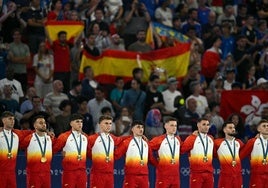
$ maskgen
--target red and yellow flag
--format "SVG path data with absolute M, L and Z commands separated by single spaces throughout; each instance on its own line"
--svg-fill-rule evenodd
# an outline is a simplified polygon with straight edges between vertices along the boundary
M 63 31 L 67 32 L 67 40 L 72 39 L 70 38 L 74 38 L 78 36 L 79 36 L 84 29 L 84 23 L 80 21 L 48 21 L 45 23 L 45 27 L 50 38 L 53 41 L 57 40 L 57 35 L 59 31 Z
M 106 84 L 113 84 L 117 76 L 121 76 L 126 80 L 130 80 L 132 77 L 132 70 L 137 67 L 141 67 L 144 71 L 144 81 L 147 81 L 152 70 L 156 67 L 166 70 L 168 76 L 174 76 L 178 78 L 185 76 L 187 72 L 187 68 L 189 63 L 190 53 L 190 43 L 183 43 L 173 47 L 157 50 L 147 53 L 141 53 L 121 51 L 109 50 L 104 51 L 101 56 L 95 57 L 91 55 L 84 51 L 83 54 L 80 68 L 80 72 L 82 75 L 84 66 L 91 66 L 94 71 L 95 78 L 99 83 Z

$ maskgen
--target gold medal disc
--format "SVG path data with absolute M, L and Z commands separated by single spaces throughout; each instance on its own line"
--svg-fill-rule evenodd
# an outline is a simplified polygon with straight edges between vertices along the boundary
M 106 156 L 105 160 L 107 163 L 110 162 L 110 157 L 108 156 Z
M 140 160 L 140 165 L 143 166 L 144 165 L 144 161 L 142 160 Z
M 234 159 L 231 164 L 232 164 L 233 167 L 236 166 L 236 161 Z
M 203 162 L 208 162 L 208 157 L 206 156 L 203 157 Z
M 45 163 L 47 161 L 46 157 L 41 157 L 41 160 L 39 160 L 43 163 Z
M 14 158 L 13 157 L 12 153 L 8 153 L 7 156 L 8 159 Z

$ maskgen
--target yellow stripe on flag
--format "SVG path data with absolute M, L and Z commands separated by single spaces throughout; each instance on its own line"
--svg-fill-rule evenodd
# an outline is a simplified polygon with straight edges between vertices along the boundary
M 71 39 L 70 38 L 79 36 L 84 29 L 84 23 L 79 21 L 47 21 L 45 25 L 47 32 L 51 40 L 54 41 L 58 39 L 58 37 L 57 35 L 59 31 L 63 31 L 67 32 L 67 40 Z

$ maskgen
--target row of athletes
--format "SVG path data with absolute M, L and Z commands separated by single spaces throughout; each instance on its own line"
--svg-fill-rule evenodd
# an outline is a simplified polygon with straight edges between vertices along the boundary
M 62 180 L 62 187 L 79 188 L 87 187 L 86 160 L 89 157 L 92 161 L 92 166 L 90 174 L 90 187 L 99 188 L 105 187 L 110 188 L 114 187 L 114 160 L 118 159 L 125 155 L 125 174 L 123 187 L 139 187 L 144 188 L 149 187 L 148 172 L 148 164 L 149 162 L 156 167 L 156 180 L 155 187 L 159 188 L 176 187 L 180 187 L 180 182 L 179 159 L 181 153 L 189 153 L 190 173 L 190 188 L 214 188 L 212 160 L 213 156 L 217 156 L 221 166 L 221 170 L 219 180 L 219 187 L 238 188 L 242 188 L 241 160 L 249 155 L 251 164 L 250 187 L 256 187 L 260 188 L 265 187 L 268 179 L 268 167 L 267 163 L 268 145 L 268 120 L 261 120 L 257 127 L 259 132 L 259 136 L 248 141 L 245 145 L 239 140 L 235 138 L 235 125 L 231 122 L 225 122 L 222 127 L 225 134 L 224 138 L 214 140 L 211 136 L 207 134 L 210 126 L 209 121 L 204 118 L 199 119 L 197 124 L 198 130 L 188 137 L 184 142 L 176 135 L 177 129 L 177 120 L 171 117 L 166 119 L 164 126 L 166 133 L 154 138 L 149 141 L 143 136 L 144 130 L 144 124 L 140 121 L 134 121 L 131 128 L 133 136 L 117 137 L 109 133 L 112 125 L 112 117 L 108 116 L 101 116 L 99 120 L 100 132 L 96 134 L 88 136 L 82 133 L 83 118 L 80 114 L 72 114 L 70 121 L 71 130 L 61 134 L 57 139 L 47 133 L 46 123 L 44 117 L 40 116 L 36 116 L 33 121 L 35 131 L 25 131 L 13 129 L 14 123 L 14 115 L 10 112 L 4 112 L 1 117 L 3 124 L 3 131 L 0 132 L 0 180 L 2 188 L 16 188 L 16 176 L 15 172 L 17 151 L 19 147 L 26 150 L 27 160 L 27 187 L 44 188 L 51 188 L 51 176 L 50 171 L 52 154 L 61 151 L 63 156 L 62 165 L 63 169 Z M 153 155 L 153 151 L 157 152 L 157 156 Z

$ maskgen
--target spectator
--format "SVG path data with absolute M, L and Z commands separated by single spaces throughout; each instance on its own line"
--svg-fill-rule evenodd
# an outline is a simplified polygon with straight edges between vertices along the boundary
M 221 61 L 220 52 L 220 47 L 222 43 L 222 41 L 220 37 L 219 36 L 215 36 L 213 39 L 213 44 L 211 48 L 205 51 L 204 55 L 203 53 L 202 61 L 201 66 L 202 64 L 202 69 L 201 71 L 202 73 L 205 77 L 208 84 L 210 83 L 215 76 L 217 71 L 218 71 Z
M 156 7 L 155 13 L 155 17 L 156 21 L 164 25 L 171 27 L 173 26 L 172 23 L 173 14 L 171 9 L 169 8 L 171 1 L 169 0 L 161 0 L 159 3 L 160 6 L 157 9 Z
M 20 106 L 20 113 L 24 114 L 27 111 L 32 110 L 33 107 L 32 102 L 32 97 L 36 96 L 37 95 L 36 93 L 36 89 L 33 87 L 29 87 L 27 90 L 26 96 L 26 100 L 23 101 Z
M 54 57 L 54 80 L 61 80 L 64 84 L 64 91 L 66 94 L 69 90 L 70 88 L 70 74 L 71 66 L 70 49 L 69 45 L 72 45 L 73 43 L 74 42 L 70 39 L 71 40 L 67 40 L 67 32 L 65 31 L 59 31 L 57 35 L 58 39 L 54 41 L 53 41 L 48 37 L 49 42 L 53 51 Z M 76 40 L 77 39 L 75 39 L 74 44 Z
M 192 95 L 189 96 L 186 100 L 186 101 L 190 98 L 194 98 L 197 102 L 197 106 L 196 111 L 199 115 L 201 118 L 208 109 L 208 103 L 206 98 L 202 95 L 201 96 L 202 90 L 200 83 L 197 81 L 190 83 L 191 92 L 192 90 Z
M 24 95 L 21 84 L 22 83 L 15 79 L 14 78 L 14 72 L 13 68 L 8 67 L 6 71 L 6 78 L 0 80 L 0 90 L 2 94 L 3 94 L 3 89 L 5 85 L 10 85 L 12 89 L 12 98 L 16 100 L 19 103 L 21 103 L 22 99 L 24 96 Z M 26 84 L 25 82 L 24 84 Z M 2 96 L 3 99 L 3 95 Z
M 122 106 L 128 107 L 129 110 L 132 115 L 133 120 L 143 120 L 144 116 L 144 110 L 145 106 L 146 94 L 143 90 L 140 89 L 141 83 L 141 81 L 136 79 L 133 79 L 131 82 L 131 88 L 127 90 L 124 96 L 123 97 L 123 101 Z
M 92 24 L 93 26 L 96 22 L 99 26 L 100 30 L 109 30 L 109 26 L 107 22 L 105 21 L 104 20 L 104 13 L 102 9 L 98 7 L 97 7 L 94 12 L 94 17 L 96 18 L 92 21 L 91 22 L 89 26 L 89 28 L 92 28 Z
M 214 11 L 210 11 L 208 17 L 208 22 L 206 24 L 202 24 L 202 37 L 204 44 L 204 48 L 207 49 L 210 47 L 210 37 L 216 33 L 213 33 L 213 27 L 217 25 L 216 22 L 217 16 L 215 12 Z
M 200 23 L 196 20 L 198 20 L 198 10 L 194 8 L 192 8 L 188 10 L 188 19 L 184 22 L 182 24 L 182 31 L 185 35 L 188 31 L 189 27 L 191 27 L 195 28 L 196 34 L 197 37 L 201 37 L 201 28 L 202 30 Z
M 59 106 L 60 111 L 61 109 L 61 113 L 59 115 L 55 116 L 54 129 L 55 136 L 58 137 L 60 134 L 65 132 L 71 129 L 69 123 L 71 116 L 71 107 L 72 103 L 68 100 L 62 100 Z
M 170 115 L 173 114 L 176 109 L 174 106 L 174 102 L 176 97 L 182 95 L 180 91 L 177 90 L 178 82 L 176 78 L 174 77 L 169 77 L 167 81 L 168 87 L 165 91 L 162 92 L 163 100 L 164 100 L 165 108 Z
M 89 114 L 87 106 L 88 101 L 87 98 L 83 97 L 84 96 L 79 96 L 77 100 L 78 106 L 79 107 L 77 113 L 81 114 L 82 115 L 84 119 L 83 122 L 83 126 L 82 128 L 83 132 L 89 135 L 94 134 L 95 132 L 94 126 L 93 123 L 93 119 L 91 115 L 92 114 Z
M 186 98 L 191 95 L 190 84 L 195 81 L 199 81 L 200 76 L 199 72 L 199 68 L 198 65 L 194 64 L 190 64 L 188 67 L 187 75 L 183 78 L 182 84 L 183 88 L 183 96 Z
M 245 80 L 247 75 L 247 71 L 249 66 L 252 62 L 252 58 L 251 51 L 248 50 L 246 46 L 247 42 L 247 38 L 245 36 L 241 35 L 240 35 L 237 40 L 236 42 L 237 46 L 234 52 L 234 59 L 237 71 L 236 80 L 239 82 L 243 83 Z
M 229 55 L 234 53 L 235 45 L 235 38 L 231 33 L 231 26 L 230 24 L 226 22 L 221 25 L 222 32 L 222 36 L 221 37 L 222 43 L 220 47 L 221 51 L 221 58 L 225 60 L 227 57 Z
M 125 48 L 128 49 L 129 45 L 135 42 L 137 38 L 136 37 L 139 30 L 141 30 L 146 31 L 148 27 L 148 24 L 151 20 L 150 14 L 148 13 L 146 8 L 144 4 L 143 3 L 139 4 L 138 1 L 139 0 L 132 0 L 132 3 L 130 9 L 126 9 L 124 15 L 124 20 L 126 24 L 124 30 L 123 35 Z
M 148 139 L 151 139 L 162 134 L 163 134 L 164 130 L 163 128 L 162 117 L 161 113 L 159 109 L 153 109 L 149 110 L 146 116 L 145 121 L 145 134 Z
M 2 37 L 3 37 L 2 42 L 7 43 L 11 43 L 13 40 L 13 31 L 18 28 L 24 29 L 26 26 L 26 22 L 20 17 L 21 13 L 21 9 L 17 7 L 15 3 L 12 1 L 8 1 L 7 4 L 7 10 L 6 12 L 2 11 L 2 14 L 0 18 L 1 30 L 0 32 Z
M 111 37 L 111 42 L 112 42 L 109 48 L 109 49 L 114 50 L 116 50 L 125 51 L 125 47 L 123 43 L 122 44 L 122 40 L 118 34 L 113 34 Z
M 138 67 L 134 68 L 132 71 L 132 75 L 133 79 L 140 80 L 138 81 L 142 82 L 143 78 L 143 69 Z M 126 90 L 131 88 L 132 80 L 129 81 L 124 84 L 124 89 L 126 89 Z M 140 87 L 140 89 L 144 91 L 146 90 L 146 86 L 145 85 L 141 83 Z
M 229 116 L 227 119 L 227 121 L 232 121 L 234 123 L 235 127 L 237 133 L 236 138 L 241 139 L 243 141 L 245 141 L 245 128 L 244 123 L 242 118 L 239 114 L 235 113 L 234 113 L 230 115 Z
M 223 87 L 225 90 L 229 90 L 233 89 L 231 87 L 232 85 L 235 81 L 235 69 L 231 67 L 230 67 L 226 69 L 225 78 L 223 85 Z
M 115 82 L 115 86 L 117 86 L 111 91 L 110 95 L 110 99 L 114 109 L 116 113 L 116 115 L 119 115 L 120 110 L 121 112 L 122 105 L 121 107 L 122 103 L 123 97 L 125 93 L 125 90 L 123 89 L 124 85 L 124 82 L 123 77 L 117 77 Z
M 257 88 L 260 90 L 268 90 L 268 80 L 267 80 L 264 78 L 259 78 L 257 81 Z
M 198 3 L 198 19 L 200 24 L 203 25 L 208 23 L 209 21 L 209 15 L 211 11 L 211 10 L 207 5 L 207 0 L 199 0 Z
M 246 22 L 243 28 L 242 29 L 241 34 L 245 36 L 246 36 L 247 40 L 247 47 L 250 48 L 254 47 L 257 43 L 257 30 L 255 28 L 255 19 L 253 15 L 247 15 L 246 18 Z
M 260 19 L 266 19 L 264 20 L 268 21 L 268 16 L 267 12 L 268 14 L 268 8 L 267 10 L 268 5 L 268 1 L 266 0 L 261 0 L 259 4 L 257 4 L 255 1 L 255 6 L 256 4 L 258 5 L 254 7 L 256 7 L 257 11 L 257 14 Z M 256 13 L 255 11 L 254 13 Z
M 66 20 L 62 7 L 62 1 L 60 0 L 53 0 L 52 3 L 51 7 L 51 11 L 49 12 L 47 16 L 47 20 L 55 20 L 59 21 L 62 20 Z
M 190 99 L 186 100 L 185 105 L 184 104 L 180 105 L 179 106 L 176 111 L 175 111 L 173 116 L 178 119 L 178 133 L 181 139 L 184 140 L 185 140 L 187 136 L 191 135 L 193 131 L 197 129 L 196 124 L 198 119 L 200 118 L 197 112 L 196 111 L 197 105 L 197 101 L 193 98 L 188 98 Z
M 83 68 L 84 78 L 82 81 L 82 88 L 81 95 L 85 97 L 89 100 L 94 98 L 95 96 L 95 90 L 98 85 L 98 84 L 94 79 L 94 71 L 92 67 L 88 66 L 87 66 Z
M 121 18 L 123 14 L 123 4 L 122 0 L 115 0 L 117 1 L 111 0 L 107 0 L 105 3 L 106 7 L 107 5 L 107 10 L 105 14 L 106 19 L 107 17 L 108 23 L 117 23 Z
M 119 136 L 126 136 L 131 134 L 130 132 L 131 128 L 131 124 L 133 120 L 130 113 L 128 108 L 126 107 L 122 107 L 120 113 L 120 114 L 116 120 L 115 121 L 116 131 L 116 135 Z
M 255 65 L 251 64 L 253 65 L 250 65 L 250 66 L 247 72 L 248 72 L 247 78 L 245 82 L 241 84 L 243 84 L 243 89 L 251 89 L 256 87 L 256 80 L 255 76 L 256 70 Z
M 88 53 L 93 56 L 99 56 L 101 53 L 100 49 L 96 46 L 96 35 L 93 33 L 89 33 L 87 37 L 88 40 L 85 46 L 84 45 L 84 50 Z
M 44 22 L 46 21 L 47 13 L 45 9 L 41 8 L 40 4 L 40 0 L 31 0 L 30 7 L 30 8 L 27 12 L 27 34 L 28 42 L 30 49 L 31 53 L 35 54 L 36 53 L 37 53 L 40 46 L 40 43 L 45 40 L 45 35 Z
M 58 80 L 55 80 L 53 83 L 53 91 L 49 93 L 44 97 L 44 101 L 43 103 L 45 107 L 47 112 L 53 114 L 55 117 L 61 113 L 59 107 L 60 103 L 64 100 L 68 100 L 68 96 L 64 93 L 62 92 L 64 87 L 62 81 Z
M 237 15 L 236 17 L 237 29 L 238 33 L 240 33 L 242 28 L 245 24 L 246 23 L 247 11 L 248 13 L 247 5 L 245 4 L 239 4 L 238 7 Z
M 148 44 L 145 42 L 146 36 L 146 31 L 144 30 L 141 30 L 137 31 L 137 41 L 129 45 L 128 50 L 128 51 L 132 51 L 137 52 L 144 53 L 152 51 L 152 47 Z
M 70 83 L 74 83 L 72 82 L 79 79 L 79 70 L 81 62 L 80 58 L 81 52 L 82 51 L 84 47 L 84 43 L 83 42 L 82 37 L 79 37 L 74 44 L 70 51 L 71 65 L 71 76 Z
M 19 104 L 16 100 L 11 97 L 12 93 L 12 86 L 10 85 L 5 85 L 3 89 L 3 99 L 0 99 L 0 105 L 1 105 L 5 106 L 5 110 L 12 112 L 14 114 L 19 114 Z
M 7 57 L 9 61 L 9 65 L 14 71 L 14 78 L 19 81 L 24 84 L 22 85 L 23 91 L 26 91 L 27 83 L 27 64 L 31 62 L 30 51 L 28 45 L 22 43 L 21 38 L 22 36 L 20 30 L 16 29 L 13 33 L 13 41 L 11 44 L 10 42 L 8 55 Z
M 110 107 L 112 112 L 112 116 L 116 115 L 115 114 L 112 108 L 112 104 L 107 100 L 105 99 L 104 92 L 105 92 L 103 87 L 98 86 L 95 90 L 95 97 L 93 99 L 89 100 L 87 106 L 90 114 L 92 115 L 93 119 L 94 130 L 96 131 L 97 129 L 98 118 L 101 116 L 101 109 L 104 107 Z
M 41 42 L 39 45 L 38 53 L 34 55 L 33 60 L 33 66 L 35 70 L 36 74 L 34 85 L 37 90 L 37 95 L 43 98 L 50 92 L 52 91 L 52 87 L 54 68 L 54 59 L 53 57 L 49 52 L 46 46 L 45 42 Z
M 267 42 L 268 36 L 268 31 L 267 24 L 266 20 L 259 20 L 258 23 L 257 34 L 258 44 L 261 45 L 265 42 Z
M 236 23 L 236 19 L 234 15 L 234 9 L 232 5 L 226 5 L 224 8 L 223 14 L 220 14 L 217 19 L 217 23 L 218 25 L 222 25 L 223 23 L 228 22 L 231 26 L 232 29 L 230 30 L 233 32 L 235 31 Z
M 81 82 L 77 80 L 73 81 L 72 85 L 71 89 L 72 88 L 68 93 L 67 95 L 72 104 L 72 113 L 76 113 L 78 109 L 78 105 L 77 102 L 78 98 L 81 94 L 82 86 Z
M 209 105 L 209 107 L 211 116 L 210 123 L 214 125 L 215 125 L 216 129 L 216 132 L 215 137 L 218 137 L 218 134 L 221 129 L 224 122 L 223 118 L 219 115 L 220 113 L 220 107 L 219 103 L 215 102 L 214 102 Z

